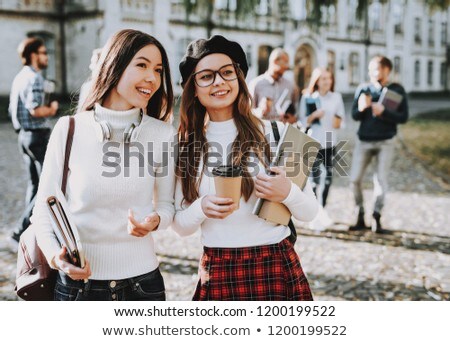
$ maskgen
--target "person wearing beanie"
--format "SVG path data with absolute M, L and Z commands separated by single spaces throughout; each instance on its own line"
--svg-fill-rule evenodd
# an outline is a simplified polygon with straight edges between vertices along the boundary
M 240 45 L 217 34 L 209 39 L 201 39 L 191 42 L 179 66 L 182 77 L 183 91 L 180 110 L 179 145 L 179 155 L 176 166 L 177 183 L 175 193 L 175 216 L 172 228 L 182 236 L 191 235 L 200 228 L 204 249 L 199 268 L 199 281 L 193 297 L 194 300 L 313 300 L 312 294 L 295 249 L 290 227 L 271 223 L 253 214 L 252 210 L 258 198 L 284 203 L 296 219 L 303 221 L 312 221 L 319 207 L 309 184 L 302 190 L 291 182 L 281 168 L 269 167 L 275 176 L 266 175 L 270 159 L 270 146 L 276 143 L 270 122 L 261 120 L 252 114 L 251 99 L 245 80 L 248 69 L 245 53 Z M 233 171 L 240 170 L 242 175 L 239 201 L 217 195 L 212 171 L 217 165 L 234 166 Z M 277 127 L 281 133 L 285 126 L 277 121 Z
M 167 228 L 172 223 L 174 212 L 174 161 L 163 154 L 163 146 L 171 143 L 176 132 L 168 122 L 172 113 L 173 96 L 168 58 L 163 46 L 153 37 L 137 30 L 121 30 L 112 36 L 102 51 L 98 67 L 94 73 L 92 89 L 82 108 L 82 112 L 74 116 L 75 128 L 69 163 L 69 173 L 67 183 L 67 206 L 77 227 L 87 262 L 85 268 L 80 268 L 68 262 L 65 247 L 61 248 L 53 230 L 46 203 L 47 198 L 55 194 L 55 189 L 61 186 L 69 117 L 63 117 L 57 123 L 51 136 L 45 161 L 32 220 L 37 228 L 37 241 L 51 267 L 59 270 L 54 295 L 54 300 L 165 300 L 165 289 L 154 247 L 153 231 Z

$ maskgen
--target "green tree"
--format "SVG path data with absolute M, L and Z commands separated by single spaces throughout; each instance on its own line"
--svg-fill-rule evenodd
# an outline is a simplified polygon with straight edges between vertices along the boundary
M 211 36 L 212 31 L 216 26 L 213 16 L 215 5 L 215 0 L 183 0 L 183 7 L 185 8 L 186 20 L 187 25 L 191 24 L 190 18 L 193 13 L 199 14 L 200 20 L 200 24 L 205 27 L 207 37 Z M 332 5 L 337 5 L 338 0 L 306 0 L 307 22 L 311 27 L 316 28 L 320 26 L 322 22 L 322 9 L 330 7 Z M 257 8 L 260 3 L 260 0 L 236 0 L 236 8 L 234 11 L 235 18 L 241 20 L 250 17 L 258 17 Z M 290 20 L 289 14 L 290 10 L 289 5 L 289 0 L 277 0 L 276 3 L 281 20 Z M 230 8 L 225 8 L 226 11 L 231 12 Z
M 449 9 L 450 7 L 450 0 L 425 0 L 425 4 L 431 9 L 429 10 L 436 11 L 434 10 L 441 11 L 439 10 L 445 11 Z
M 190 23 L 190 18 L 191 14 L 196 13 L 199 15 L 201 21 L 200 24 L 205 27 L 206 31 L 206 36 L 210 38 L 212 31 L 216 26 L 216 24 L 213 17 L 215 5 L 215 0 L 183 0 L 183 5 L 185 9 L 186 17 L 186 22 L 189 27 Z M 257 6 L 259 2 L 258 0 L 236 0 L 236 9 L 234 12 L 236 18 L 241 19 L 246 15 L 255 15 Z M 230 11 L 229 6 L 224 10 Z

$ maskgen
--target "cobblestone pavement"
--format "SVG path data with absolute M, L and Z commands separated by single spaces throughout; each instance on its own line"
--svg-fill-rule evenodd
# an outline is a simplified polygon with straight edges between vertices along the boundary
M 331 228 L 324 231 L 314 231 L 298 225 L 299 238 L 296 247 L 317 300 L 450 300 L 450 229 L 449 224 L 450 190 L 449 185 L 436 178 L 421 165 L 408 157 L 400 143 L 397 143 L 395 159 L 390 174 L 391 191 L 387 197 L 382 221 L 391 233 L 384 235 L 375 235 L 370 232 L 347 232 L 348 227 L 353 221 L 353 201 L 349 186 L 348 178 L 345 174 L 335 177 L 326 210 L 335 223 Z M 16 300 L 13 290 L 13 279 L 15 275 L 15 255 L 8 251 L 6 239 L 22 210 L 25 187 L 25 170 L 16 145 L 16 136 L 9 124 L 0 123 L 0 134 L 2 145 L 0 156 L 0 300 Z M 199 232 L 187 238 L 178 237 L 172 230 L 155 232 L 156 244 L 167 289 L 168 300 L 190 300 L 197 281 L 197 266 L 201 251 Z M 349 117 L 345 128 L 339 139 L 347 140 L 345 160 L 349 166 L 356 125 Z M 450 101 L 432 101 L 410 102 L 413 115 L 424 108 L 450 107 Z M 364 196 L 366 200 L 367 223 L 370 217 L 372 188 L 370 169 L 365 179 Z

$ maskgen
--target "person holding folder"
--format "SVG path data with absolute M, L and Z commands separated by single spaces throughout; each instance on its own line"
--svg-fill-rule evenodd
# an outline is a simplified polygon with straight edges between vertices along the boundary
M 406 123 L 409 115 L 407 97 L 403 86 L 397 83 L 391 83 L 389 79 L 392 68 L 392 63 L 386 56 L 374 56 L 368 66 L 370 82 L 360 85 L 355 92 L 351 113 L 354 120 L 360 122 L 353 154 L 350 181 L 351 187 L 353 191 L 356 208 L 356 223 L 348 228 L 352 231 L 365 230 L 367 226 L 364 219 L 365 214 L 362 189 L 362 182 L 366 171 L 371 162 L 375 161 L 373 181 L 375 197 L 370 227 L 374 233 L 386 233 L 381 223 L 381 216 L 386 194 L 388 189 L 389 172 L 394 155 L 395 139 L 397 132 L 397 125 Z M 386 91 L 390 91 L 392 97 L 397 98 L 397 103 L 383 101 L 382 96 Z
M 76 225 L 85 255 L 86 265 L 83 269 L 68 262 L 65 247 L 61 248 L 53 230 L 46 200 L 54 194 L 61 183 L 65 143 L 69 118 L 64 116 L 57 123 L 51 136 L 45 161 L 32 222 L 38 227 L 37 240 L 51 267 L 59 270 L 55 291 L 54 300 L 165 300 L 165 289 L 154 248 L 153 231 L 167 228 L 172 223 L 174 212 L 174 163 L 171 157 L 163 154 L 163 146 L 171 142 L 176 132 L 168 122 L 172 114 L 173 95 L 167 54 L 160 42 L 150 35 L 136 30 L 126 29 L 118 32 L 111 37 L 102 51 L 98 67 L 94 73 L 92 90 L 83 105 L 82 112 L 75 115 L 75 129 L 69 162 L 69 171 L 67 183 L 67 207 Z
M 320 142 L 322 146 L 312 170 L 313 188 L 314 192 L 323 208 L 325 208 L 333 177 L 333 166 L 336 152 L 335 148 L 337 143 L 337 132 L 340 129 L 345 117 L 345 111 L 343 99 L 341 94 L 334 91 L 334 84 L 335 82 L 333 73 L 328 68 L 318 67 L 313 70 L 310 82 L 306 91 L 300 102 L 300 117 L 302 124 L 311 130 L 311 137 Z M 318 217 L 311 225 L 315 228 L 321 229 L 332 222 L 325 210 L 320 210 Z M 325 176 L 322 175 L 322 164 L 324 165 L 325 171 Z M 323 188 L 320 186 L 322 178 L 325 178 Z
M 266 174 L 270 159 L 270 143 L 275 146 L 275 139 L 270 122 L 261 120 L 252 114 L 251 99 L 245 80 L 248 69 L 245 53 L 240 45 L 217 34 L 209 39 L 199 39 L 190 43 L 180 64 L 183 90 L 180 109 L 179 145 L 180 151 L 176 167 L 177 181 L 175 196 L 176 213 L 172 228 L 183 237 L 189 235 L 200 229 L 204 252 L 200 262 L 199 271 L 200 278 L 193 299 L 198 300 L 313 300 L 312 294 L 293 244 L 289 239 L 291 232 L 289 227 L 269 222 L 252 213 L 256 200 L 260 198 L 283 203 L 298 220 L 311 221 L 317 212 L 317 202 L 309 185 L 303 191 L 289 179 L 281 168 L 272 166 L 273 177 Z M 223 176 L 227 169 L 230 176 L 242 176 L 241 185 L 236 188 L 237 196 L 232 193 L 226 196 L 219 194 L 223 189 L 217 176 Z M 277 122 L 281 134 L 284 125 Z M 236 178 L 229 183 L 235 184 Z

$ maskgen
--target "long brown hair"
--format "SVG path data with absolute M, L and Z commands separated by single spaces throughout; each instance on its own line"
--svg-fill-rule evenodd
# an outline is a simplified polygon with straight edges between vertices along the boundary
M 319 79 L 324 72 L 328 72 L 330 73 L 332 82 L 330 90 L 331 92 L 335 92 L 334 91 L 335 80 L 334 75 L 331 69 L 322 67 L 318 67 L 313 70 L 311 78 L 308 86 L 306 89 L 306 93 L 311 94 L 317 90 L 318 90 L 318 83 Z
M 178 132 L 179 138 L 179 156 L 176 168 L 176 175 L 181 180 L 183 195 L 186 202 L 191 203 L 199 197 L 199 184 L 208 159 L 208 145 L 205 134 L 206 133 L 205 124 L 207 120 L 206 109 L 195 96 L 195 81 L 191 75 L 186 82 L 181 98 L 180 113 L 180 124 Z M 248 170 L 248 158 L 251 152 L 255 153 L 260 161 L 267 167 L 266 160 L 270 160 L 270 147 L 264 135 L 264 129 L 263 122 L 254 115 L 251 110 L 251 98 L 242 71 L 238 69 L 238 77 L 239 91 L 238 96 L 233 105 L 233 117 L 238 133 L 232 145 L 232 164 L 242 166 L 244 172 L 242 181 L 241 192 L 247 202 L 254 189 L 254 182 Z M 203 162 L 202 174 L 198 177 L 199 166 L 201 158 Z
M 88 96 L 82 108 L 82 111 L 93 110 L 95 103 L 100 102 L 116 87 L 123 73 L 137 52 L 144 47 L 148 45 L 154 45 L 159 49 L 162 58 L 163 70 L 161 85 L 148 102 L 146 113 L 150 116 L 163 121 L 168 121 L 172 114 L 173 98 L 173 91 L 169 64 L 167 54 L 161 43 L 154 37 L 140 31 L 129 29 L 124 29 L 114 34 L 108 41 L 102 51 L 97 67 L 93 74 L 92 87 Z

